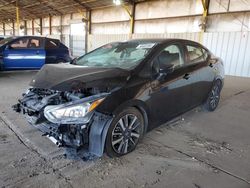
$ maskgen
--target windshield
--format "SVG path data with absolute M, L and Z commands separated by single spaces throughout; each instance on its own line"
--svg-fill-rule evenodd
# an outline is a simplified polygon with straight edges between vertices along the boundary
M 0 40 L 0 46 L 4 45 L 5 44 L 14 39 L 14 37 L 9 37 L 7 38 L 6 38 L 2 40 Z
M 92 67 L 114 68 L 130 69 L 131 68 L 139 64 L 145 57 L 155 44 L 155 43 L 151 42 L 141 41 L 142 42 L 134 41 L 130 41 L 128 42 L 110 43 L 99 48 L 77 59 L 75 63 L 77 65 Z

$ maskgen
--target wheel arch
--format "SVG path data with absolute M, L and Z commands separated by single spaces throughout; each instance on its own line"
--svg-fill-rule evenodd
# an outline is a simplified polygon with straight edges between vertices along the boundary
M 221 85 L 221 90 L 224 84 L 224 80 L 221 76 L 217 75 L 219 76 L 216 76 L 213 82 L 213 86 L 217 81 L 219 81 Z
M 148 113 L 149 111 L 145 103 L 145 102 L 135 99 L 137 100 L 133 100 L 127 101 L 125 102 L 120 105 L 113 111 L 112 116 L 103 114 L 104 113 L 97 112 L 93 122 L 90 128 L 89 139 L 89 152 L 97 156 L 102 156 L 103 153 L 105 149 L 105 145 L 107 133 L 110 126 L 115 116 L 119 114 L 124 109 L 129 107 L 133 107 L 137 109 L 143 115 L 144 123 L 145 121 L 144 130 L 144 135 L 147 131 L 148 127 Z
M 147 131 L 149 122 L 148 116 L 149 118 L 149 109 L 147 105 L 146 106 L 145 102 L 137 99 L 132 99 L 134 100 L 130 100 L 123 103 L 114 110 L 113 114 L 114 116 L 121 112 L 122 112 L 122 110 L 129 107 L 133 107 L 135 108 L 142 114 L 145 125 L 144 123 L 144 135 Z

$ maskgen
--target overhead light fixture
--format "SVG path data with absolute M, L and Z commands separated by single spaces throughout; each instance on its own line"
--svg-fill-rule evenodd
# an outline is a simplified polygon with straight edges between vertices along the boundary
M 117 6 L 121 5 L 121 0 L 113 0 L 113 3 Z

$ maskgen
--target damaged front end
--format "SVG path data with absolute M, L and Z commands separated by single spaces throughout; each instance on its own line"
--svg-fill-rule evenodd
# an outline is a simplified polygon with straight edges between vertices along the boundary
M 107 130 L 112 120 L 112 116 L 100 113 L 95 110 L 109 94 L 104 92 L 99 92 L 95 89 L 91 89 L 79 92 L 57 91 L 48 89 L 30 88 L 23 94 L 23 98 L 19 100 L 18 104 L 13 106 L 14 110 L 25 115 L 29 123 L 43 132 L 43 135 L 49 137 L 57 146 L 80 148 L 78 147 L 84 146 L 88 147 L 90 153 L 100 156 L 103 154 L 105 139 Z

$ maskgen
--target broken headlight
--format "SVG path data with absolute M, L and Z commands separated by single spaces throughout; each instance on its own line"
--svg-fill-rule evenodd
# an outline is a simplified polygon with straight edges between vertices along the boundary
M 95 99 L 90 101 L 86 101 L 86 99 L 82 99 L 64 104 L 60 105 L 53 105 L 47 106 L 44 110 L 44 114 L 47 119 L 48 120 L 53 123 L 60 124 L 83 124 L 88 123 L 93 113 L 92 113 L 95 108 L 104 100 L 103 96 L 102 98 Z

